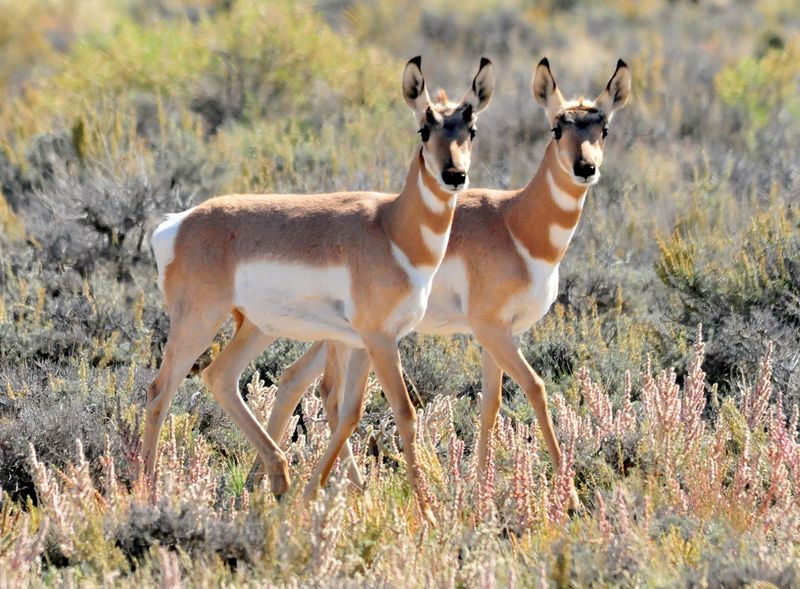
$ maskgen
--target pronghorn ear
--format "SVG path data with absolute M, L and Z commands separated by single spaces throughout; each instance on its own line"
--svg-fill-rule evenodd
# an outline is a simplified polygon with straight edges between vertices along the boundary
M 618 60 L 616 71 L 599 97 L 595 101 L 595 106 L 606 114 L 609 120 L 615 111 L 623 107 L 628 102 L 631 92 L 631 75 L 630 70 L 623 60 Z
M 403 91 L 404 97 L 407 103 L 416 113 L 421 114 L 430 104 L 430 99 L 421 70 L 421 56 L 416 56 L 406 64 L 403 75 Z
M 549 118 L 552 120 L 561 109 L 564 103 L 564 99 L 555 81 L 550 68 L 548 59 L 545 57 L 538 64 L 535 71 L 532 83 L 532 90 L 535 100 L 544 107 L 547 112 Z
M 462 100 L 462 104 L 471 106 L 474 114 L 477 114 L 484 110 L 489 104 L 493 94 L 495 83 L 495 77 L 492 63 L 488 58 L 482 57 L 480 63 L 478 71 L 469 89 Z

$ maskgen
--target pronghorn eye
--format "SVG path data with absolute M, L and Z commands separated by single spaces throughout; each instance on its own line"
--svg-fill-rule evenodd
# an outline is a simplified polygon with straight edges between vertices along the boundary
M 555 126 L 552 130 L 555 139 L 558 140 L 561 138 L 562 134 L 562 128 L 559 126 Z
M 427 126 L 423 126 L 418 132 L 421 136 L 421 138 L 423 142 L 427 142 L 429 140 L 430 136 L 430 128 Z
M 475 139 L 477 133 L 477 129 L 473 127 L 469 129 L 470 135 L 470 139 L 473 140 Z
M 608 131 L 609 133 L 608 127 L 604 127 L 602 133 L 602 137 L 605 139 L 608 135 Z

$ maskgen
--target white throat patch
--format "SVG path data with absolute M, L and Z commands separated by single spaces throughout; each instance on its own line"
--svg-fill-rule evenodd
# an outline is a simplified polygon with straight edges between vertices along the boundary
M 577 210 L 582 210 L 586 196 L 586 192 L 579 198 L 575 198 L 562 189 L 556 184 L 551 172 L 548 170 L 546 174 L 546 181 L 551 194 L 554 201 L 560 209 L 569 212 L 573 212 Z
M 422 176 L 423 172 L 421 170 L 418 179 L 418 187 L 422 200 L 428 209 L 437 215 L 444 213 L 447 208 L 452 209 L 455 205 L 456 196 L 454 193 L 446 203 L 441 200 L 426 186 Z

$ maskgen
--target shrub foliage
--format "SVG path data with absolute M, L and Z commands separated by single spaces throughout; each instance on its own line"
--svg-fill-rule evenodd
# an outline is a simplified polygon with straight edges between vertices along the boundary
M 70 585 L 501 586 L 735 587 L 800 585 L 800 447 L 797 440 L 800 385 L 800 225 L 796 147 L 800 142 L 798 13 L 791 0 L 754 3 L 745 10 L 735 2 L 496 2 L 428 3 L 248 0 L 36 0 L 5 2 L 0 17 L 0 586 Z M 321 402 L 313 393 L 305 397 L 285 441 L 296 485 L 280 503 L 263 489 L 248 491 L 244 479 L 254 451 L 206 393 L 194 371 L 177 392 L 153 490 L 143 478 L 140 455 L 144 392 L 158 365 L 168 329 L 147 237 L 160 216 L 228 192 L 316 192 L 344 189 L 394 190 L 402 183 L 415 132 L 399 97 L 402 61 L 419 52 L 426 74 L 458 93 L 483 53 L 496 61 L 499 83 L 492 107 L 483 115 L 471 173 L 473 186 L 519 187 L 533 175 L 549 135 L 546 121 L 529 94 L 533 65 L 547 54 L 563 93 L 597 94 L 619 56 L 633 68 L 635 101 L 612 121 L 601 182 L 591 190 L 575 239 L 562 265 L 558 302 L 543 320 L 519 339 L 523 353 L 546 380 L 557 430 L 568 457 L 561 472 L 551 472 L 530 405 L 512 381 L 504 381 L 504 405 L 492 443 L 490 473 L 476 481 L 474 452 L 480 391 L 478 345 L 470 337 L 438 338 L 413 335 L 400 342 L 404 366 L 419 411 L 419 442 L 439 526 L 425 527 L 411 502 L 391 413 L 373 380 L 366 414 L 352 442 L 368 486 L 363 494 L 349 490 L 338 467 L 329 488 L 307 507 L 298 496 L 329 436 Z M 302 353 L 305 344 L 281 340 L 247 369 L 240 387 L 260 419 L 268 414 L 282 370 Z M 574 476 L 586 512 L 572 518 L 565 510 L 566 481 Z M 215 355 L 230 335 L 226 327 L 207 355 Z

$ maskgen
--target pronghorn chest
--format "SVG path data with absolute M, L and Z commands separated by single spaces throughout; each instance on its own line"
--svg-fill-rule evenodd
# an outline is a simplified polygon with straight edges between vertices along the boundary
M 557 297 L 559 273 L 559 261 L 552 261 L 532 256 L 527 248 L 517 239 L 512 236 L 517 254 L 526 275 L 524 286 L 511 295 L 500 308 L 499 315 L 502 321 L 511 326 L 513 333 L 518 333 L 527 329 L 544 316 Z M 558 232 L 551 236 L 551 242 L 558 247 L 566 247 L 572 232 L 562 235 Z
M 392 243 L 392 253 L 395 260 L 405 274 L 410 285 L 407 294 L 400 298 L 385 321 L 383 327 L 389 333 L 396 334 L 398 339 L 410 332 L 419 322 L 425 314 L 429 297 L 431 293 L 433 278 L 440 265 L 413 265 L 403 251 L 396 245 Z M 446 248 L 447 236 L 446 234 L 440 247 L 442 254 Z
M 515 334 L 526 330 L 543 317 L 557 297 L 559 273 L 559 263 L 555 264 L 528 256 L 525 262 L 528 277 L 527 286 L 510 296 L 500 309 L 500 317 L 506 324 L 510 325 Z
M 423 223 L 419 228 L 420 244 L 427 253 L 426 260 L 433 260 L 434 263 L 412 263 L 405 251 L 397 243 L 391 242 L 391 249 L 394 260 L 405 275 L 410 285 L 408 293 L 398 301 L 383 326 L 386 331 L 395 334 L 398 338 L 409 333 L 425 316 L 435 277 L 445 255 L 449 239 L 452 213 L 456 203 L 456 196 L 452 195 L 446 202 L 429 191 L 421 175 L 417 183 L 424 210 L 439 217 L 439 221 L 446 220 L 447 226 L 443 231 L 441 226 L 438 231 Z
M 456 333 L 472 333 L 467 319 L 469 292 L 466 264 L 461 257 L 452 256 L 445 259 L 436 274 L 424 317 L 418 326 L 417 331 L 430 334 L 444 335 Z

